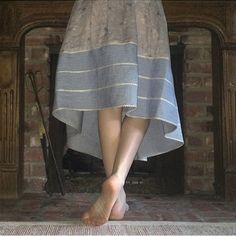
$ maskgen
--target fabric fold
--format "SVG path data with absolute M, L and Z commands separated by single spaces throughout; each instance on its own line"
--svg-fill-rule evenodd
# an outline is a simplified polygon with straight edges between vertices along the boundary
M 115 0 L 80 0 L 75 3 L 67 29 L 65 38 L 60 52 L 56 76 L 56 84 L 53 116 L 67 124 L 67 146 L 72 149 L 102 158 L 98 133 L 97 110 L 115 107 L 123 107 L 123 117 L 127 116 L 146 119 L 151 119 L 150 124 L 135 159 L 145 160 L 149 157 L 173 150 L 183 145 L 183 140 L 177 104 L 175 94 L 169 49 L 167 26 L 161 0 L 147 0 L 143 1 L 131 0 L 121 0 L 119 5 Z M 96 13 L 96 21 L 94 8 L 101 9 L 103 15 Z M 114 14 L 111 21 L 104 20 L 110 17 L 111 11 Z M 85 18 L 80 17 L 86 14 Z

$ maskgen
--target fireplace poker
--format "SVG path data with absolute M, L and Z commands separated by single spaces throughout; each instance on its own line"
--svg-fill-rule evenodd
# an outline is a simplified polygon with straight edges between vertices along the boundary
M 44 132 L 42 135 L 42 138 L 40 140 L 42 148 L 43 154 L 45 165 L 46 172 L 46 176 L 49 176 L 49 165 L 48 158 L 49 160 L 48 153 L 48 147 L 46 137 Z M 48 182 L 48 178 L 44 186 L 45 190 L 51 197 L 52 194 L 52 190 L 51 192 Z
M 31 70 L 26 73 L 27 74 L 31 82 L 34 94 L 35 94 L 36 103 L 37 103 L 39 111 L 42 120 L 43 128 L 44 126 L 45 133 L 49 146 L 52 156 L 53 161 L 56 171 L 57 177 L 59 184 L 60 190 L 62 195 L 65 195 L 65 192 L 61 176 L 59 170 L 56 160 L 54 152 L 51 141 L 50 137 L 47 130 L 46 125 L 43 114 L 41 105 L 38 94 L 37 86 L 35 80 L 35 75 Z

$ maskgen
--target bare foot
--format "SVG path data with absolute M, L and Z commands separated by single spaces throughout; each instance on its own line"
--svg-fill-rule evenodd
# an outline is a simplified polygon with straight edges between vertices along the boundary
M 124 190 L 124 188 L 121 188 L 118 198 L 113 207 L 111 211 L 111 213 L 109 219 L 114 220 L 119 220 L 123 218 L 125 214 L 126 211 L 128 211 L 129 207 L 127 203 L 126 202 L 126 194 Z
M 122 184 L 120 180 L 116 175 L 112 175 L 104 182 L 102 186 L 102 190 L 101 194 L 92 206 L 82 215 L 82 219 L 83 223 L 90 225 L 101 225 L 107 222 L 109 218 L 112 209 L 114 205 L 118 198 L 120 191 L 122 187 Z

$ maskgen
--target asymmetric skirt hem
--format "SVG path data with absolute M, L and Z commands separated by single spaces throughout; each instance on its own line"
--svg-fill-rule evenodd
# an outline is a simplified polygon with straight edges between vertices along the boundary
M 169 49 L 167 26 L 161 0 L 122 0 L 118 1 L 112 0 L 80 0 L 75 2 L 60 53 L 57 69 L 54 107 L 53 114 L 56 118 L 67 124 L 67 146 L 72 149 L 102 158 L 98 132 L 97 111 L 109 108 L 123 107 L 122 118 L 126 116 L 136 118 L 150 119 L 150 124 L 137 153 L 135 160 L 145 160 L 149 157 L 168 152 L 183 145 L 183 140 L 173 81 Z

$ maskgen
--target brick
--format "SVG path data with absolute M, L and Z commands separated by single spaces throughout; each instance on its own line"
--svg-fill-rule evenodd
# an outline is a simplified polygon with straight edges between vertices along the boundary
M 48 36 L 47 39 L 46 38 L 45 43 L 46 45 L 55 44 L 62 44 L 64 36 L 65 35 L 55 34 L 50 34 L 49 38 Z
M 36 161 L 43 160 L 43 154 L 41 149 L 40 147 L 28 148 L 30 147 L 26 148 L 25 147 L 24 154 L 24 161 L 34 161 L 32 160 Z
M 204 51 L 204 49 L 199 47 L 200 48 L 196 48 L 186 47 L 185 52 L 185 60 L 202 60 Z
M 31 117 L 29 118 L 34 118 L 35 120 L 36 116 L 37 118 L 39 114 L 39 110 L 37 105 L 36 104 L 37 103 L 32 104 L 31 108 L 30 106 L 29 109 L 30 107 L 30 113 Z
M 65 34 L 65 30 L 67 29 L 63 28 L 47 27 L 42 27 L 44 28 L 40 28 L 34 29 L 27 33 L 26 37 L 29 38 L 44 38 L 49 36 L 50 35 L 58 35 L 63 36 Z
M 211 77 L 206 77 L 204 78 L 203 76 L 202 81 L 202 86 L 206 88 L 209 88 L 210 91 L 212 91 L 212 77 L 210 76 Z
M 192 177 L 190 179 L 189 177 L 187 181 L 186 182 L 186 187 L 189 192 L 194 193 L 214 193 L 213 184 L 214 180 L 210 178 Z
M 206 29 L 197 27 L 190 27 L 186 28 L 185 32 L 186 32 L 190 35 L 203 35 L 210 36 L 210 31 Z
M 211 146 L 215 145 L 214 144 L 214 138 L 213 133 L 209 133 L 205 135 L 205 144 Z
M 200 176 L 204 175 L 204 165 L 201 163 L 193 162 L 189 162 L 191 163 L 185 163 L 185 174 L 188 176 Z
M 214 132 L 214 126 L 213 128 L 214 124 L 212 119 L 211 121 L 206 121 L 204 125 L 204 131 L 209 132 Z
M 203 50 L 202 59 L 206 61 L 212 61 L 212 51 L 211 47 L 207 48 L 204 48 Z
M 31 49 L 31 47 L 38 45 L 44 45 L 45 41 L 45 37 L 38 37 L 40 36 L 34 37 L 30 35 L 26 35 L 25 40 L 26 49 L 27 48 Z
M 25 133 L 30 132 L 30 125 L 28 121 L 25 121 L 24 124 L 24 131 Z
M 203 45 L 201 44 L 206 45 L 210 45 L 211 43 L 211 36 L 209 35 L 204 35 L 199 34 L 195 35 L 184 35 L 181 37 L 181 41 L 185 44 L 194 44 L 194 45 L 198 44 Z
M 201 152 L 194 150 L 188 150 L 186 147 L 184 154 L 185 152 L 185 162 L 192 161 L 202 161 L 203 158 L 201 157 L 203 156 L 202 152 Z
M 208 63 L 192 62 L 186 62 L 184 68 L 185 66 L 185 73 L 196 73 L 211 74 L 212 72 L 212 63 Z
M 200 189 L 201 191 L 203 184 L 204 184 L 202 179 L 200 178 L 190 178 L 186 179 L 186 188 L 190 193 L 194 193 L 199 192 Z
M 184 154 L 185 152 L 185 162 L 188 161 L 199 161 L 199 158 L 201 162 L 202 158 L 200 158 L 201 154 L 200 152 L 192 150 L 188 150 L 186 147 Z
M 186 117 L 186 119 L 193 118 L 205 117 L 207 114 L 206 110 L 206 106 L 204 105 L 188 104 L 184 104 L 184 117 Z
M 210 151 L 206 150 L 189 150 L 187 147 L 185 150 L 185 160 L 188 161 L 192 161 L 204 163 L 214 163 L 214 151 L 208 150 Z
M 201 136 L 193 136 L 189 135 L 187 138 L 187 143 L 189 146 L 200 147 L 204 146 L 205 142 L 204 143 L 204 138 Z
M 209 117 L 213 117 L 214 115 L 214 109 L 213 105 L 208 105 L 206 108 L 208 118 Z
M 189 120 L 185 121 L 185 123 L 186 128 L 190 131 L 201 132 L 212 132 L 213 130 L 213 121 L 191 121 Z
M 25 104 L 30 103 L 35 103 L 35 96 L 33 92 L 29 91 L 28 86 L 25 90 Z
M 65 29 L 59 28 L 46 27 L 33 30 L 26 34 L 25 41 L 25 71 L 31 70 L 34 72 L 39 71 L 39 73 L 36 73 L 36 79 L 38 88 L 43 88 L 39 93 L 40 100 L 42 104 L 43 113 L 44 113 L 46 121 L 48 120 L 49 112 L 48 103 L 49 99 L 49 95 L 48 91 L 49 83 L 48 74 L 49 76 L 48 49 L 47 45 L 48 40 L 52 43 L 61 43 L 65 33 Z M 25 181 L 27 184 L 27 189 L 34 192 L 37 191 L 41 192 L 42 191 L 42 175 L 45 175 L 43 156 L 41 148 L 39 132 L 39 126 L 41 123 L 41 119 L 37 108 L 35 104 L 35 97 L 32 91 L 32 87 L 30 81 L 26 81 L 30 83 L 25 83 L 25 132 L 24 136 L 25 140 L 24 147 L 24 156 L 27 176 L 29 173 L 29 162 L 31 166 L 31 171 L 33 175 L 37 176 L 41 176 L 40 178 L 29 178 Z
M 42 78 L 46 77 L 49 73 L 49 67 L 48 63 L 40 61 L 41 62 L 35 63 L 29 62 L 25 64 L 25 71 L 27 72 L 28 70 L 32 70 L 34 72 L 41 72 L 35 75 L 38 77 L 36 78 L 40 77 L 38 78 L 42 77 Z
M 170 34 L 169 37 L 169 43 L 172 44 L 177 44 L 179 41 L 179 36 L 178 35 Z
M 24 133 L 24 152 L 26 152 L 26 148 L 28 148 L 30 143 L 30 131 L 29 133 L 25 132 Z
M 44 47 L 40 47 L 38 48 L 32 48 L 31 51 L 31 59 L 34 60 L 47 60 L 48 56 L 48 50 Z
M 49 106 L 43 106 L 42 109 L 43 114 L 45 118 L 46 121 L 49 116 Z M 41 117 L 40 120 L 41 122 Z
M 31 60 L 31 49 L 27 47 L 26 49 L 25 47 L 25 58 L 24 59 L 26 63 L 28 61 Z
M 201 103 L 212 104 L 212 93 L 209 93 L 209 91 L 186 91 L 184 94 L 184 100 L 185 102 L 196 103 Z
M 214 150 L 210 151 L 207 153 L 207 159 L 208 161 L 212 161 L 213 164 L 215 157 L 215 155 Z
M 49 80 L 50 82 L 49 70 L 48 73 L 43 73 L 41 74 L 42 80 L 42 84 L 41 85 L 46 92 L 49 93 Z
M 188 134 L 186 138 L 186 144 L 189 146 L 196 148 L 210 148 L 214 146 L 213 135 L 213 133 L 201 133 L 197 134 Z
M 42 106 L 46 105 L 47 106 L 49 102 L 49 94 L 47 90 L 43 89 L 44 90 L 41 90 L 39 94 L 39 98 L 41 105 L 44 105 Z
M 34 131 L 38 129 L 39 125 L 39 124 L 38 120 L 33 119 L 29 119 L 31 120 L 25 121 L 25 125 L 24 129 L 25 127 L 25 132 L 29 132 L 27 133 Z
M 186 88 L 201 88 L 202 86 L 202 79 L 199 77 L 185 77 L 183 83 L 183 87 Z
M 204 174 L 205 176 L 209 176 L 214 177 L 214 163 L 213 162 L 209 162 L 205 164 L 204 169 Z
M 37 28 L 32 30 L 27 34 L 29 38 L 30 37 L 38 37 L 36 38 L 44 36 L 45 34 L 48 35 L 48 32 L 52 30 L 52 28 L 50 27 L 45 27 L 41 28 Z
M 30 175 L 30 162 L 26 161 L 24 163 L 24 177 L 29 177 Z
M 25 184 L 25 191 L 23 192 L 28 193 L 40 193 L 44 192 L 44 185 L 46 181 L 46 179 L 44 178 L 26 178 L 24 182 Z
M 44 161 L 39 162 L 39 161 L 35 162 L 31 162 L 30 175 L 33 177 L 46 177 L 45 166 Z
M 38 135 L 37 136 L 35 135 L 36 136 L 31 136 L 30 139 L 30 147 L 40 147 L 41 146 L 40 139 Z
M 187 184 L 185 180 L 185 185 L 184 185 L 184 194 L 189 195 L 189 194 L 192 194 L 191 186 L 189 185 L 189 183 Z M 185 179 L 186 180 L 186 179 Z

